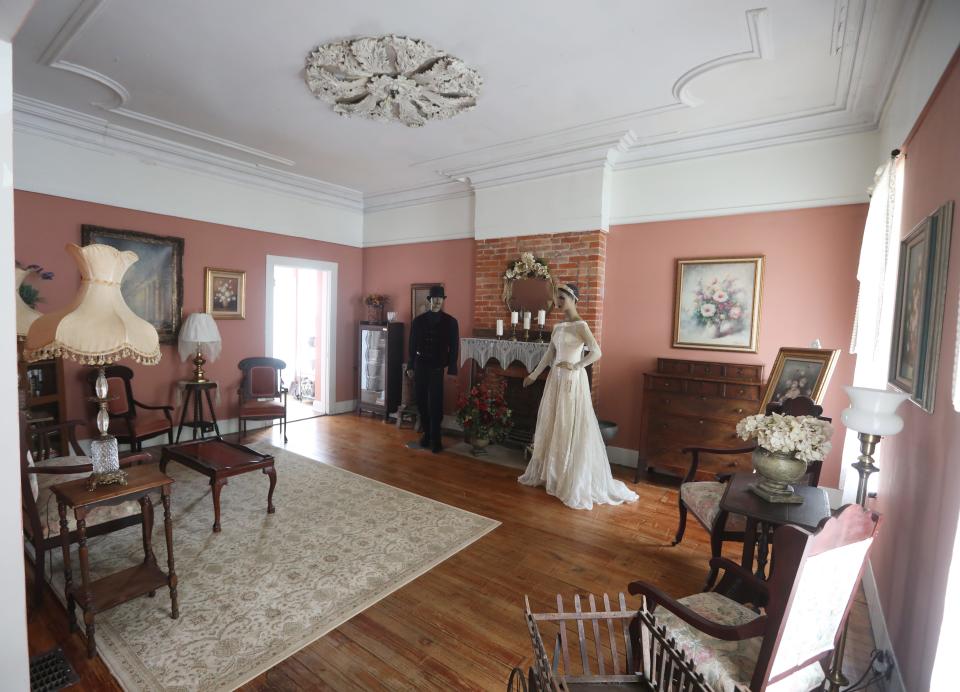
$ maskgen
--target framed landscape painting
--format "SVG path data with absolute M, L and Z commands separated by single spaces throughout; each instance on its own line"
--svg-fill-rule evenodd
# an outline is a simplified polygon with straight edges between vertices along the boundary
M 444 283 L 418 283 L 411 285 L 411 321 L 421 314 L 428 310 L 427 301 L 430 289 L 435 286 L 443 287 Z
M 673 347 L 694 349 L 757 352 L 764 256 L 740 258 L 694 259 L 677 259 L 676 292 Z
M 901 241 L 893 332 L 890 357 L 888 381 L 899 390 L 910 395 L 912 401 L 928 412 L 933 412 L 946 292 L 946 286 L 952 228 L 953 202 L 949 202 L 922 221 Z
M 809 397 L 817 404 L 821 404 L 840 353 L 840 350 L 800 348 L 780 348 L 759 410 L 764 411 L 769 403 L 782 403 L 787 400 L 801 396 Z
M 81 225 L 81 245 L 105 244 L 122 251 L 132 251 L 137 254 L 139 260 L 129 268 L 123 278 L 121 289 L 124 300 L 134 313 L 152 324 L 157 330 L 161 343 L 175 343 L 182 319 L 183 289 L 182 261 L 184 249 L 184 239 L 176 237 L 159 236 L 135 231 L 112 229 L 89 225 Z
M 216 319 L 245 319 L 245 271 L 206 267 L 205 272 L 205 283 L 204 300 L 205 312 L 210 314 Z

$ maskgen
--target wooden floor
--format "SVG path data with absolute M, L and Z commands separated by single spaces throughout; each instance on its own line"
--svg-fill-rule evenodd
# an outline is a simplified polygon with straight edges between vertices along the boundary
M 448 453 L 436 455 L 407 449 L 402 445 L 415 437 L 410 430 L 399 431 L 374 419 L 345 415 L 303 421 L 289 425 L 289 450 L 503 522 L 499 528 L 244 686 L 243 690 L 503 690 L 511 668 L 530 664 L 530 645 L 522 617 L 522 596 L 528 593 L 534 608 L 549 609 L 555 594 L 624 592 L 628 581 L 649 580 L 677 597 L 701 590 L 709 551 L 708 535 L 692 520 L 681 546 L 669 547 L 677 522 L 677 492 L 675 483 L 655 480 L 638 483 L 639 502 L 621 507 L 599 506 L 589 512 L 571 510 L 540 490 L 517 484 L 517 471 Z M 80 636 L 67 633 L 65 612 L 49 593 L 43 608 L 30 614 L 29 635 L 31 655 L 61 644 L 81 677 L 83 690 L 120 690 L 100 658 L 87 661 Z M 853 617 L 846 672 L 854 680 L 863 668 L 873 646 L 862 596 Z M 248 436 L 282 446 L 282 439 L 272 427 Z M 282 466 L 278 467 L 279 487 L 283 482 Z M 737 545 L 732 547 L 730 557 L 738 557 Z M 616 475 L 629 480 L 625 469 Z

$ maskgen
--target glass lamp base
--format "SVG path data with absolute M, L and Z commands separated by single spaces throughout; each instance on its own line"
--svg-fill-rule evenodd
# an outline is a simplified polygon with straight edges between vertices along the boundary
M 91 457 L 93 472 L 86 483 L 89 490 L 101 486 L 115 484 L 126 485 L 127 481 L 125 472 L 120 469 L 117 439 L 110 435 L 103 435 L 102 437 L 91 441 Z

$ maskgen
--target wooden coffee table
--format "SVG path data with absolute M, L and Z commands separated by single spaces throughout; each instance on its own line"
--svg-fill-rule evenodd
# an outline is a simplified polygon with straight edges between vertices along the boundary
M 267 500 L 267 513 L 274 514 L 273 496 L 277 480 L 272 456 L 262 454 L 242 445 L 225 441 L 219 438 L 215 438 L 176 445 L 166 446 L 163 450 L 160 463 L 160 470 L 164 472 L 170 461 L 178 462 L 208 477 L 211 484 L 214 507 L 215 521 L 213 527 L 214 532 L 221 532 L 220 514 L 220 495 L 222 487 L 227 484 L 230 477 L 254 471 L 260 470 L 269 477 L 269 488 Z

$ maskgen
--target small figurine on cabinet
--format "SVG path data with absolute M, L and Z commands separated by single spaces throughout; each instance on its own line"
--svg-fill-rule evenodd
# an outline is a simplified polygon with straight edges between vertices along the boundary
M 446 296 L 443 286 L 432 286 L 429 292 L 428 300 L 430 309 L 413 320 L 409 345 L 409 367 L 414 373 L 414 388 L 423 434 L 420 440 L 420 446 L 438 453 L 441 449 L 441 425 L 443 414 L 443 395 L 444 371 L 450 375 L 457 375 L 458 369 L 459 326 L 456 319 L 443 311 L 443 306 Z

